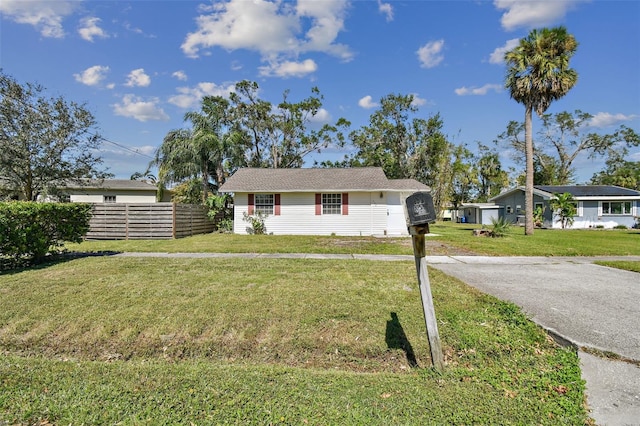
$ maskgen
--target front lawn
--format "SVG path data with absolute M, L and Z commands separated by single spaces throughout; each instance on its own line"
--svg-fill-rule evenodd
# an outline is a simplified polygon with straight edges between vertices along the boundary
M 480 229 L 479 225 L 439 222 L 429 227 L 434 236 L 426 237 L 427 255 L 453 255 L 470 254 L 500 256 L 610 256 L 640 255 L 640 230 L 608 230 L 596 229 L 574 230 L 558 230 L 536 229 L 533 236 L 524 236 L 524 228 L 512 226 L 503 238 L 476 237 L 472 235 L 473 229 Z M 366 254 L 392 254 L 413 255 L 410 237 L 398 238 L 309 236 L 206 234 L 175 240 L 86 241 L 80 244 L 67 244 L 67 249 L 74 251 L 166 252 L 278 253 Z
M 103 256 L 71 260 L 28 270 L 3 273 L 0 283 L 0 424 L 417 424 L 584 424 L 588 419 L 584 406 L 584 388 L 576 352 L 558 347 L 514 305 L 484 295 L 434 269 L 429 272 L 446 364 L 445 372 L 438 373 L 429 368 L 429 351 L 413 262 L 391 262 L 282 259 L 146 259 Z
M 439 235 L 438 240 L 459 247 L 463 247 L 479 254 L 495 256 L 617 256 L 640 255 L 640 230 L 634 229 L 620 230 L 606 229 L 581 229 L 573 230 L 551 229 L 535 229 L 532 236 L 524 236 L 524 228 L 516 226 L 511 226 L 506 236 L 501 238 L 473 237 L 471 232 L 480 226 L 465 224 L 437 223 L 431 226 L 431 232 Z

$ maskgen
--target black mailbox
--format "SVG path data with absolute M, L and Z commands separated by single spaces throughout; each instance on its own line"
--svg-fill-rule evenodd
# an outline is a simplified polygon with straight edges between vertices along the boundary
M 417 226 L 424 225 L 436 222 L 436 215 L 432 197 L 429 192 L 417 192 L 406 198 L 406 204 L 409 221 L 409 226 Z

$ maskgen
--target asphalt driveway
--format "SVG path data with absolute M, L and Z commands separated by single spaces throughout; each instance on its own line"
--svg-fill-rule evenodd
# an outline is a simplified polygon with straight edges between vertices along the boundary
M 553 334 L 581 348 L 587 347 L 614 353 L 623 357 L 629 361 L 616 361 L 594 356 L 579 350 L 583 378 L 587 384 L 587 396 L 592 416 L 599 425 L 640 425 L 640 274 L 594 265 L 587 259 L 454 257 L 453 262 L 440 263 L 438 258 L 433 258 L 430 265 L 475 287 L 484 292 L 519 305 L 534 321 Z

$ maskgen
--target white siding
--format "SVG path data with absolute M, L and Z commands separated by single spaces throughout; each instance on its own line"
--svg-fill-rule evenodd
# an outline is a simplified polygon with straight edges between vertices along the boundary
M 142 194 L 138 191 L 108 192 L 95 193 L 95 192 L 86 191 L 83 193 L 70 193 L 70 201 L 73 202 L 98 203 L 104 203 L 104 196 L 116 196 L 116 203 L 156 203 L 156 194 L 147 192 Z
M 269 215 L 265 221 L 267 232 L 277 235 L 330 235 L 361 236 L 382 235 L 386 233 L 388 224 L 387 213 L 386 194 L 378 192 L 350 192 L 348 202 L 348 215 L 315 215 L 315 193 L 281 193 L 281 215 Z M 246 234 L 250 224 L 243 220 L 243 213 L 248 212 L 248 193 L 236 193 L 234 200 L 234 232 L 240 234 Z
M 392 192 L 387 194 L 387 208 L 388 212 L 387 223 L 387 235 L 394 236 L 402 235 L 403 236 L 408 235 L 408 230 L 405 212 L 405 205 L 406 199 L 410 194 L 408 193 Z

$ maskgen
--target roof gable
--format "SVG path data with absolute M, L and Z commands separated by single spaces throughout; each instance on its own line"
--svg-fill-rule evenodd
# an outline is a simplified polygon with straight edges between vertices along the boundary
M 357 167 L 355 168 L 303 168 L 285 169 L 243 168 L 238 170 L 220 187 L 220 192 L 303 192 L 384 191 L 426 191 L 429 187 L 413 179 L 388 180 L 382 168 L 368 167 Z

